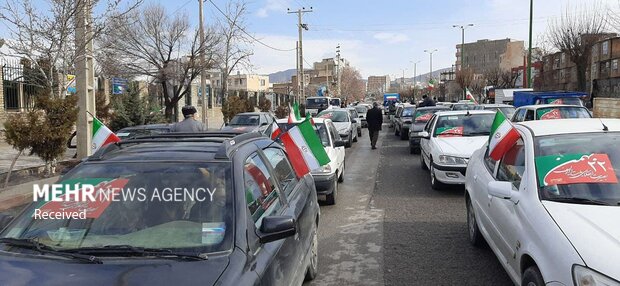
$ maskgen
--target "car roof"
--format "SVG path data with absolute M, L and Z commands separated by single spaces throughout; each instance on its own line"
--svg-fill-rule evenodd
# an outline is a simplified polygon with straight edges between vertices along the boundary
M 253 142 L 257 140 L 267 140 L 273 142 L 268 138 L 256 132 L 248 133 L 242 133 L 234 131 L 217 131 L 215 132 L 191 133 L 166 133 L 154 135 L 141 136 L 106 145 L 91 156 L 86 159 L 87 162 L 102 161 L 116 161 L 121 162 L 133 161 L 137 162 L 150 161 L 198 161 L 221 160 L 229 160 L 235 150 L 249 142 Z
M 271 113 L 267 112 L 242 112 L 244 113 L 239 113 L 234 116 L 239 115 L 268 115 Z
M 542 108 L 560 108 L 564 107 L 579 108 L 586 108 L 581 106 L 576 105 L 572 105 L 556 104 L 540 104 L 538 105 L 528 105 L 519 107 L 519 109 L 523 109 L 534 110 Z
M 148 129 L 160 129 L 171 128 L 172 126 L 172 124 L 148 124 L 146 125 L 141 125 L 126 127 L 119 130 L 129 131 L 129 130 Z
M 471 114 L 495 114 L 495 111 L 483 110 L 450 110 L 448 111 L 442 111 L 435 113 L 437 116 L 454 115 L 463 115 L 468 113 Z
M 484 107 L 510 107 L 515 108 L 514 106 L 507 104 L 483 104 Z
M 451 110 L 450 107 L 439 105 L 435 105 L 437 106 L 420 107 L 417 108 L 417 110 L 444 110 L 448 111 Z
M 347 108 L 343 108 L 337 107 L 339 108 L 334 108 L 326 109 L 320 112 L 320 113 L 327 112 L 335 111 L 340 112 L 347 112 L 348 114 L 348 110 Z
M 600 118 L 573 118 L 571 119 L 537 120 L 516 123 L 516 125 L 525 127 L 531 131 L 534 136 L 541 136 L 561 134 L 592 133 L 604 131 L 604 126 L 608 127 L 608 131 L 615 132 L 620 132 L 620 119 Z
M 331 119 L 326 118 L 314 117 L 311 119 L 315 122 L 313 123 L 322 123 L 331 122 Z M 277 123 L 281 124 L 288 123 L 288 118 L 284 118 L 282 119 L 277 119 L 276 122 Z M 301 121 L 299 122 L 295 122 L 297 123 L 301 123 Z

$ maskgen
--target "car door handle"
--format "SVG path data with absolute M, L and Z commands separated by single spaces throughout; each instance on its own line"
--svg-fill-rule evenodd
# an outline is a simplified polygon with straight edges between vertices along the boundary
M 474 181 L 477 181 L 478 176 L 476 175 L 473 176 Z

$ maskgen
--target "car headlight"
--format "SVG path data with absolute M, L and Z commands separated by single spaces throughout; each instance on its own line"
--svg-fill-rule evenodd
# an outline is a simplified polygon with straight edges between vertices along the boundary
M 576 286 L 620 286 L 620 282 L 613 279 L 595 271 L 586 267 L 579 265 L 573 265 L 573 276 L 574 282 Z
M 331 173 L 332 171 L 331 167 L 328 163 L 328 165 L 325 165 L 316 170 L 316 173 Z
M 467 165 L 468 161 L 468 159 L 467 158 L 453 157 L 455 156 L 440 155 L 439 158 L 438 162 L 441 164 L 448 165 Z

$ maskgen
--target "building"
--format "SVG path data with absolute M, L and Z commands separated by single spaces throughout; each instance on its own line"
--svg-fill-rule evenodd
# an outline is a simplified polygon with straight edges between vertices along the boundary
M 524 41 L 517 41 L 507 38 L 508 39 L 492 40 L 485 39 L 470 43 L 464 43 L 464 52 L 465 58 L 461 59 L 461 44 L 456 45 L 456 69 L 460 71 L 462 59 L 465 68 L 471 68 L 477 74 L 481 74 L 488 70 L 499 68 L 504 71 L 509 70 L 514 67 L 522 65 L 524 56 Z
M 597 42 L 592 46 L 591 53 L 590 78 L 591 88 L 590 90 L 595 97 L 620 97 L 620 69 L 619 65 L 620 59 L 620 37 L 614 37 L 602 40 Z
M 385 75 L 383 76 L 370 76 L 368 77 L 367 86 L 367 91 L 369 94 L 377 96 L 382 94 L 389 90 L 391 81 L 389 75 Z
M 265 75 L 243 74 L 238 73 L 235 75 L 230 75 L 227 80 L 228 88 L 229 92 L 237 91 L 256 92 L 267 92 L 269 89 L 269 76 Z

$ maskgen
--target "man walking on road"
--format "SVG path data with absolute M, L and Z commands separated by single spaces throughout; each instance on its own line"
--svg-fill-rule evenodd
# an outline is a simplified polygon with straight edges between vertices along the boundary
M 201 122 L 197 121 L 194 117 L 197 111 L 194 106 L 187 105 L 182 108 L 182 112 L 185 118 L 183 121 L 175 123 L 172 128 L 171 132 L 191 133 L 196 132 L 202 132 L 207 131 L 206 126 Z
M 378 103 L 374 101 L 373 106 L 367 113 L 366 118 L 368 125 L 369 134 L 371 142 L 372 149 L 376 149 L 376 144 L 383 121 L 383 116 L 381 111 L 378 107 Z

